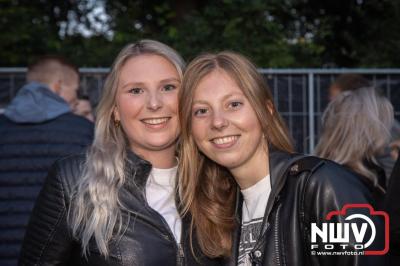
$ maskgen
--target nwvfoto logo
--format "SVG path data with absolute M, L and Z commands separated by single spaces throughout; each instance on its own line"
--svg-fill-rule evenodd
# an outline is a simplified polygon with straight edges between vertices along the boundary
M 320 227 L 315 223 L 311 223 L 311 250 L 321 249 L 326 250 L 332 250 L 334 249 L 345 250 L 349 247 L 350 239 L 354 239 L 356 243 L 351 247 L 358 251 L 364 251 L 364 255 L 383 255 L 387 253 L 389 249 L 389 217 L 387 213 L 383 211 L 375 211 L 371 205 L 367 204 L 346 204 L 340 211 L 331 211 L 325 218 L 326 222 L 323 222 Z M 384 233 L 384 247 L 379 250 L 368 249 L 374 242 L 377 238 L 377 234 L 381 234 Z M 377 230 L 381 230 L 381 228 L 377 228 L 372 218 L 374 216 L 381 216 L 384 223 L 384 232 L 377 232 Z M 334 216 L 340 216 L 345 217 L 345 222 L 338 223 L 330 222 Z M 369 216 L 361 213 L 357 213 L 357 209 L 369 209 Z M 351 209 L 353 214 L 347 216 L 347 212 Z

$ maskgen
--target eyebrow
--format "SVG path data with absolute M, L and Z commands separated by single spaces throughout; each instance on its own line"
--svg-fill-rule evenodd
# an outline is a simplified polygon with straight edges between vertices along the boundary
M 228 94 L 222 97 L 222 101 L 224 101 L 229 98 L 236 95 L 244 96 L 244 95 L 242 92 L 241 94 L 237 93 L 232 93 Z M 208 101 L 204 100 L 197 100 L 192 102 L 194 103 L 192 104 L 208 104 Z
M 134 86 L 138 86 L 140 87 L 145 86 L 145 83 L 141 82 L 129 82 L 120 87 L 122 88 L 125 89 L 123 88 Z M 175 78 L 168 78 L 166 79 L 160 80 L 159 82 L 160 84 L 164 84 L 170 82 L 176 82 L 181 83 L 181 81 L 179 79 Z
M 160 81 L 160 83 L 175 82 L 177 82 L 181 83 L 181 81 L 179 79 L 175 78 L 166 78 L 168 79 L 164 79 Z
M 123 88 L 130 87 L 138 86 L 139 87 L 144 86 L 144 83 L 140 82 L 129 82 L 120 87 L 122 88 L 125 89 Z
M 195 100 L 197 101 L 193 101 L 192 105 L 193 103 L 193 105 L 196 104 L 208 104 L 208 102 L 203 100 Z

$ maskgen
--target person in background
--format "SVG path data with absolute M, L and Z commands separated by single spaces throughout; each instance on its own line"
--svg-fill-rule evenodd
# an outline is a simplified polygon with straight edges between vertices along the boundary
M 103 93 L 97 109 L 94 142 L 86 154 L 74 155 L 56 162 L 51 170 L 33 211 L 24 241 L 19 261 L 20 265 L 150 265 L 180 266 L 187 265 L 219 265 L 220 261 L 208 259 L 198 252 L 196 257 L 192 256 L 189 246 L 188 217 L 181 217 L 178 208 L 175 186 L 178 160 L 176 156 L 176 146 L 180 132 L 178 117 L 178 94 L 185 64 L 183 60 L 177 52 L 165 44 L 152 40 L 141 40 L 122 49 L 116 58 L 105 83 Z
M 349 91 L 364 87 L 369 87 L 372 85 L 370 81 L 361 75 L 357 74 L 350 73 L 348 74 L 342 74 L 337 77 L 334 82 L 330 85 L 329 90 L 329 100 L 331 101 L 342 92 L 345 91 Z
M 373 197 L 370 203 L 379 209 L 383 208 L 383 202 L 386 189 L 386 178 L 384 170 L 380 167 L 377 159 L 388 145 L 390 140 L 390 129 L 394 121 L 393 107 L 387 98 L 382 95 L 373 87 L 367 87 L 343 92 L 330 102 L 322 116 L 322 132 L 318 143 L 314 152 L 317 156 L 332 160 L 347 167 L 359 175 L 360 178 L 369 188 Z
M 360 88 L 367 88 L 372 86 L 371 82 L 363 76 L 359 74 L 349 73 L 339 75 L 329 88 L 329 97 L 330 101 L 334 100 L 341 93 L 345 91 L 351 91 L 356 90 Z M 386 187 L 387 185 L 396 159 L 393 155 L 396 151 L 398 147 L 398 143 L 400 140 L 400 124 L 395 118 L 392 128 L 390 129 L 391 135 L 390 144 L 385 147 L 383 152 L 379 154 L 376 158 L 379 165 L 384 169 L 386 177 Z
M 86 118 L 87 119 L 92 122 L 94 122 L 95 118 L 93 113 L 91 104 L 89 98 L 86 96 L 80 96 L 77 100 L 73 110 L 75 114 L 79 115 Z
M 0 117 L 0 183 L 2 211 L 0 213 L 0 241 L 2 245 L 0 252 L 0 265 L 16 265 L 20 247 L 30 213 L 36 198 L 41 188 L 48 170 L 57 159 L 73 153 L 81 152 L 92 143 L 93 135 L 93 124 L 85 119 L 72 113 L 70 105 L 74 104 L 79 83 L 79 75 L 77 68 L 59 56 L 44 56 L 28 67 L 27 76 L 27 84 L 22 87 Z

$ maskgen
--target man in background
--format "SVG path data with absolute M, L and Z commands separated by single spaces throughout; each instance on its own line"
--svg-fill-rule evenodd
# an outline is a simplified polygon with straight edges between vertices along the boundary
M 61 57 L 51 56 L 46 56 L 41 58 L 35 63 L 29 66 L 27 74 L 27 84 L 23 86 L 15 97 L 0 116 L 0 222 L 0 265 L 16 265 L 24 233 L 33 205 L 51 165 L 59 158 L 70 154 L 82 152 L 91 144 L 93 137 L 93 125 L 90 121 L 72 113 L 72 108 L 76 103 L 79 84 L 79 74 L 77 68 Z

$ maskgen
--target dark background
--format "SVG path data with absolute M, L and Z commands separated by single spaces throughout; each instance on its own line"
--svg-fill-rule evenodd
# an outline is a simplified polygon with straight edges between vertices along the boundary
M 93 106 L 96 106 L 107 70 L 98 67 L 108 68 L 120 49 L 128 43 L 144 38 L 151 38 L 167 43 L 181 53 L 187 61 L 204 51 L 234 50 L 247 55 L 261 68 L 271 71 L 265 77 L 272 89 L 278 109 L 285 119 L 296 142 L 297 150 L 305 152 L 310 152 L 310 119 L 314 116 L 316 142 L 319 131 L 320 115 L 327 103 L 327 89 L 340 70 L 344 72 L 358 69 L 376 85 L 382 88 L 395 107 L 396 117 L 400 117 L 400 69 L 394 69 L 400 66 L 400 0 L 250 0 L 185 0 L 171 1 L 149 0 L 144 1 L 94 0 L 56 1 L 0 0 L 0 109 L 8 104 L 25 81 L 24 69 L 10 70 L 9 67 L 25 67 L 39 56 L 46 54 L 62 54 L 80 67 L 95 68 L 88 71 L 82 70 L 82 92 L 89 96 Z M 317 68 L 325 73 L 314 73 L 314 98 L 309 102 L 309 75 L 313 70 L 306 70 L 300 74 L 294 72 L 300 68 Z M 314 115 L 310 117 L 309 104 L 314 105 Z M 380 71 L 383 67 L 390 68 L 387 73 Z M 278 71 L 283 68 L 287 71 L 283 74 Z

